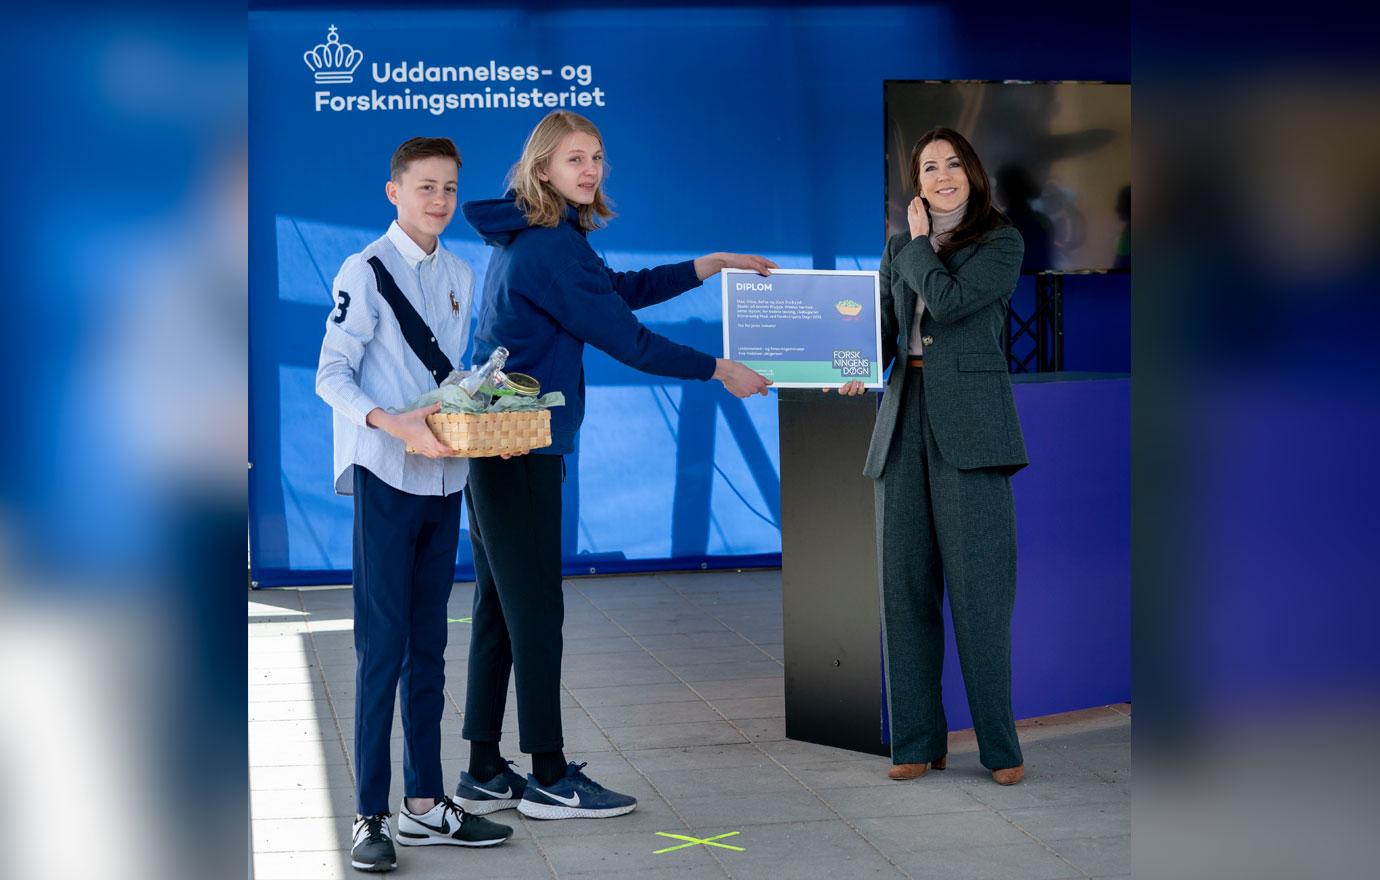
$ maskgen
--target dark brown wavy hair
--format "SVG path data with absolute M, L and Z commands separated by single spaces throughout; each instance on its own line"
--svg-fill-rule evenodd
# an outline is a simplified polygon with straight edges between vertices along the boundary
M 939 256 L 947 255 L 979 241 L 992 230 L 1009 224 L 1009 220 L 993 204 L 988 176 L 972 145 L 962 134 L 950 128 L 938 127 L 923 134 L 916 142 L 911 153 L 910 182 L 916 196 L 921 196 L 920 175 L 920 157 L 925 147 L 936 141 L 945 141 L 953 146 L 969 183 L 970 191 L 965 215 L 944 244 L 938 250 Z

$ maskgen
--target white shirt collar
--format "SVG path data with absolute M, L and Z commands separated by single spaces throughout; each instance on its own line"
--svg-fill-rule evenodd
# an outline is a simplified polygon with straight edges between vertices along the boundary
M 439 238 L 436 247 L 431 254 L 425 253 L 408 235 L 395 220 L 390 225 L 387 232 L 387 236 L 407 262 L 411 268 L 415 268 L 419 263 L 434 258 L 441 249 Z

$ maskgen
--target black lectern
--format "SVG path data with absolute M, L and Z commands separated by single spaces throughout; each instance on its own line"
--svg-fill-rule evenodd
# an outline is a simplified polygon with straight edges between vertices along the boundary
M 861 474 L 876 417 L 877 394 L 871 393 L 849 398 L 813 389 L 780 389 L 779 398 L 786 737 L 877 755 L 891 754 L 882 741 L 880 616 L 873 483 Z

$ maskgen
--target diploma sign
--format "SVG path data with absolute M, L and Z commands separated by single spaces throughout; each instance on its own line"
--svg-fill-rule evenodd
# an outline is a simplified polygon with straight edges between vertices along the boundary
M 868 388 L 881 388 L 881 343 L 879 313 L 880 298 L 878 273 L 873 271 L 776 269 L 768 277 L 740 270 L 722 271 L 724 347 L 725 357 L 743 363 L 772 381 L 776 387 L 795 388 L 838 387 L 850 381 L 862 381 Z

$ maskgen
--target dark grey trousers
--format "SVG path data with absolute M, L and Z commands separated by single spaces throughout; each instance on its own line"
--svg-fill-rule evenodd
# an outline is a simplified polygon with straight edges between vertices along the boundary
M 947 587 L 959 657 L 983 766 L 996 770 L 1023 764 L 1011 702 L 1011 621 L 1015 592 L 1015 518 L 1009 475 L 994 469 L 959 470 L 941 457 L 929 426 L 921 375 L 917 369 L 910 377 L 882 477 L 875 484 L 884 651 L 893 763 L 932 762 L 946 754 L 948 729 L 941 699 L 941 677 L 944 652 L 943 595 Z

